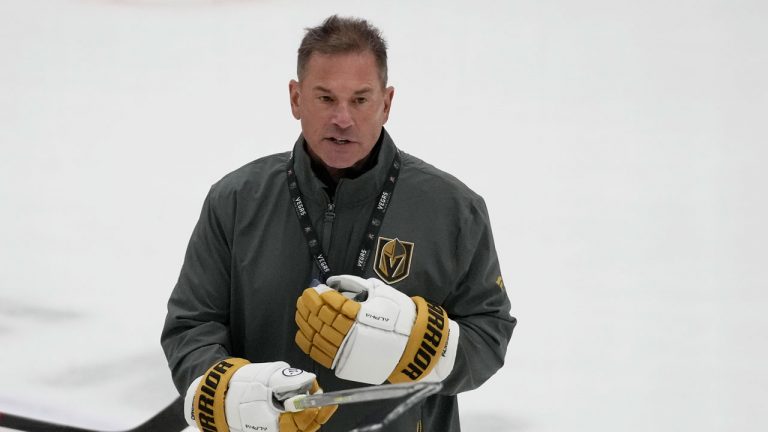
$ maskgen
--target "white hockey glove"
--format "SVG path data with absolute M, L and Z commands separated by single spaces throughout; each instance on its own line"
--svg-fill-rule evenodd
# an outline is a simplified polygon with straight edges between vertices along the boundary
M 296 322 L 299 328 L 294 341 L 302 350 L 321 365 L 334 370 L 337 377 L 347 380 L 379 385 L 387 380 L 392 383 L 419 381 L 441 381 L 453 370 L 459 334 L 459 325 L 449 319 L 445 310 L 417 296 L 411 298 L 376 278 L 365 279 L 350 275 L 328 277 L 327 284 L 306 289 L 297 301 Z
M 189 425 L 205 432 L 249 432 L 253 431 L 276 432 L 315 432 L 329 419 L 336 409 L 337 405 L 319 408 L 312 408 L 297 412 L 285 412 L 278 402 L 300 394 L 312 394 L 322 391 L 318 385 L 314 374 L 290 367 L 286 362 L 252 363 L 240 358 L 229 358 L 214 365 L 202 376 L 193 381 L 186 393 L 184 404 L 184 415 Z

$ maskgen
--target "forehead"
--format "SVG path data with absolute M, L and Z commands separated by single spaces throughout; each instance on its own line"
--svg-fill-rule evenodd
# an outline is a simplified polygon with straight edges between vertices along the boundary
M 359 88 L 363 86 L 374 87 L 380 87 L 378 68 L 374 55 L 369 51 L 333 54 L 312 53 L 306 65 L 301 85 L 318 86 L 330 89 L 336 88 L 340 90 L 351 87 Z

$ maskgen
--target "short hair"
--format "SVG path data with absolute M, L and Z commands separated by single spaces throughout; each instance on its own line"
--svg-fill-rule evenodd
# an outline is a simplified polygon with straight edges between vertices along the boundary
M 305 29 L 306 33 L 298 50 L 297 74 L 300 81 L 303 77 L 312 53 L 331 54 L 361 53 L 368 51 L 372 53 L 376 61 L 379 71 L 379 77 L 384 88 L 387 83 L 387 45 L 379 30 L 364 19 L 339 17 L 335 14 L 325 19 L 320 26 Z

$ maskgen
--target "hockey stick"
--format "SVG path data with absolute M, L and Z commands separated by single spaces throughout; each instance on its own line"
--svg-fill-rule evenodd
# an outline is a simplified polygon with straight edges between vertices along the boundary
M 183 402 L 181 398 L 178 398 L 157 414 L 145 422 L 131 429 L 126 430 L 121 432 L 131 432 L 180 431 L 188 426 L 183 417 Z M 63 425 L 51 422 L 14 415 L 0 412 L 0 426 L 19 430 L 27 432 L 103 432 L 95 429 L 88 429 L 71 426 Z
M 409 383 L 405 384 L 392 384 L 337 391 L 307 396 L 302 395 L 291 398 L 284 402 L 287 410 L 296 411 L 308 408 L 330 405 L 356 403 L 409 396 L 407 400 L 400 404 L 379 423 L 355 429 L 349 432 L 369 432 L 378 431 L 423 399 L 439 391 L 442 387 L 441 383 Z M 138 426 L 122 432 L 180 431 L 188 426 L 182 415 L 183 403 L 182 398 L 178 398 L 156 415 Z M 108 432 L 94 429 L 81 428 L 0 412 L 0 426 L 28 432 Z
M 392 411 L 379 423 L 353 429 L 349 432 L 372 432 L 381 430 L 395 419 L 421 401 L 425 399 L 429 396 L 439 391 L 442 387 L 442 383 L 434 383 L 438 385 L 424 388 L 399 405 Z
M 284 405 L 287 411 L 297 411 L 308 408 L 340 404 L 356 403 L 411 396 L 393 410 L 378 423 L 354 429 L 349 432 L 372 432 L 380 430 L 415 405 L 429 396 L 438 392 L 442 387 L 442 383 L 402 383 L 376 386 L 338 391 L 313 395 L 303 395 L 295 396 L 284 401 Z
M 296 395 L 282 402 L 286 411 L 290 411 L 294 412 L 306 409 L 331 405 L 336 405 L 365 402 L 379 400 L 403 397 L 426 390 L 430 390 L 429 395 L 437 392 L 443 385 L 439 383 L 420 383 L 415 383 L 387 384 L 383 385 L 350 389 L 312 395 Z

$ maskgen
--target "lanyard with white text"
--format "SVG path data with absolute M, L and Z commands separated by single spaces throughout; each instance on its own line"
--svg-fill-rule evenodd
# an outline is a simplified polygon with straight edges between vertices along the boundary
M 388 175 L 378 199 L 373 209 L 354 264 L 353 274 L 362 277 L 372 249 L 374 241 L 378 233 L 392 197 L 399 174 L 401 163 L 399 151 L 396 151 Z M 292 153 L 287 170 L 287 180 L 292 202 L 308 245 L 310 253 L 314 260 L 320 272 L 320 281 L 324 283 L 332 274 L 328 261 L 306 209 L 303 196 L 299 188 L 294 168 L 294 157 Z

